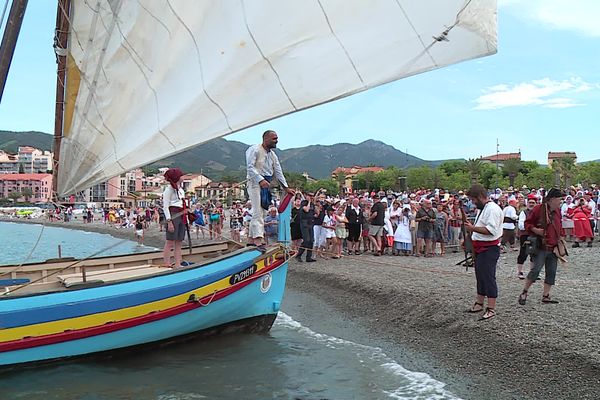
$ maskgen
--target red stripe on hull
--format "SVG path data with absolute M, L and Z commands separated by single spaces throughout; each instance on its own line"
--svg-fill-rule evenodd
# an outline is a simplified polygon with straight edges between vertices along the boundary
M 103 325 L 82 329 L 41 336 L 27 338 L 0 343 L 0 353 L 54 344 L 69 341 L 76 340 L 109 333 L 156 321 L 178 315 L 209 304 L 215 301 L 223 298 L 237 291 L 251 283 L 267 273 L 272 271 L 284 263 L 284 259 L 276 261 L 259 274 L 232 286 L 210 295 L 205 296 L 198 301 L 187 303 L 164 310 L 150 313 L 146 315 L 117 322 L 107 323 Z

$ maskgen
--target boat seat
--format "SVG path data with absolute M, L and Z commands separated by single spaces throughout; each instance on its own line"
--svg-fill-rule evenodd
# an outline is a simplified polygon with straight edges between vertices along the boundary
M 23 279 L 0 279 L 0 287 L 4 287 L 25 284 L 30 282 L 30 280 L 25 278 L 21 278 Z
M 160 273 L 172 270 L 168 267 L 155 265 L 149 265 L 145 265 L 103 270 L 97 270 L 86 272 L 86 283 L 104 283 L 122 280 Z M 83 284 L 83 277 L 82 273 L 74 273 L 76 274 L 58 275 L 57 278 L 65 287 L 69 287 Z

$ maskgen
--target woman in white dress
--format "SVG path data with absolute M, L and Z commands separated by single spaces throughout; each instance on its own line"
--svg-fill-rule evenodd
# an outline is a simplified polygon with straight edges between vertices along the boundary
M 571 241 L 572 233 L 574 227 L 574 223 L 573 219 L 572 219 L 567 216 L 569 209 L 576 207 L 573 203 L 573 199 L 571 195 L 567 195 L 564 202 L 561 206 L 562 227 L 565 231 L 565 235 L 568 241 Z
M 413 217 L 411 213 L 411 208 L 409 204 L 405 204 L 402 209 L 402 214 L 398 218 L 398 225 L 394 233 L 394 249 L 397 255 L 401 254 L 407 256 L 409 256 L 412 252 L 412 235 L 410 227 L 410 222 Z

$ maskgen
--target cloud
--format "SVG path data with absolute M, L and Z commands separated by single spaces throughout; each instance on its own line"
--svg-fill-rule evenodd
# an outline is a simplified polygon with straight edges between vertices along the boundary
M 572 0 L 568 1 L 562 0 L 499 0 L 499 6 L 509 10 L 519 17 L 535 21 L 541 23 L 551 29 L 556 29 L 574 31 L 587 36 L 596 37 L 600 37 L 600 25 L 597 18 L 600 14 L 600 1 L 596 0 Z
M 474 101 L 477 103 L 475 110 L 488 110 L 519 106 L 540 106 L 548 108 L 567 108 L 585 105 L 574 98 L 574 95 L 596 89 L 600 89 L 600 85 L 587 83 L 580 78 L 572 78 L 568 80 L 558 81 L 547 78 L 538 80 L 534 80 L 530 82 L 519 83 L 514 85 L 502 84 L 495 85 L 484 89 L 483 94 Z

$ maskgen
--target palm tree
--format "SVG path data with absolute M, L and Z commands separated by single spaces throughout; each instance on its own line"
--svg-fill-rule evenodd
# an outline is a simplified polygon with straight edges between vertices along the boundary
M 31 197 L 32 197 L 33 193 L 32 189 L 28 187 L 26 187 L 21 189 L 21 193 L 22 197 L 24 197 L 25 202 L 29 202 Z
M 17 200 L 23 196 L 20 194 L 22 193 L 14 191 L 16 192 L 10 192 L 8 195 L 8 196 L 12 201 L 13 203 L 17 202 Z
M 502 168 L 504 173 L 508 175 L 509 181 L 510 186 L 514 186 L 514 182 L 515 178 L 520 171 L 522 166 L 521 160 L 514 158 L 510 158 L 512 159 L 507 159 L 504 163 Z
M 335 179 L 337 182 L 339 186 L 339 191 L 340 193 L 344 193 L 345 191 L 344 192 L 346 178 L 346 174 L 343 172 L 339 172 L 341 173 L 336 174 Z
M 572 179 L 576 171 L 575 158 L 571 157 L 562 157 L 557 159 L 552 162 L 552 168 L 556 174 L 556 183 L 559 187 L 562 179 L 563 187 L 569 187 Z
M 483 167 L 483 162 L 479 159 L 468 159 L 465 163 L 465 170 L 468 171 L 471 177 L 472 184 L 477 183 Z

